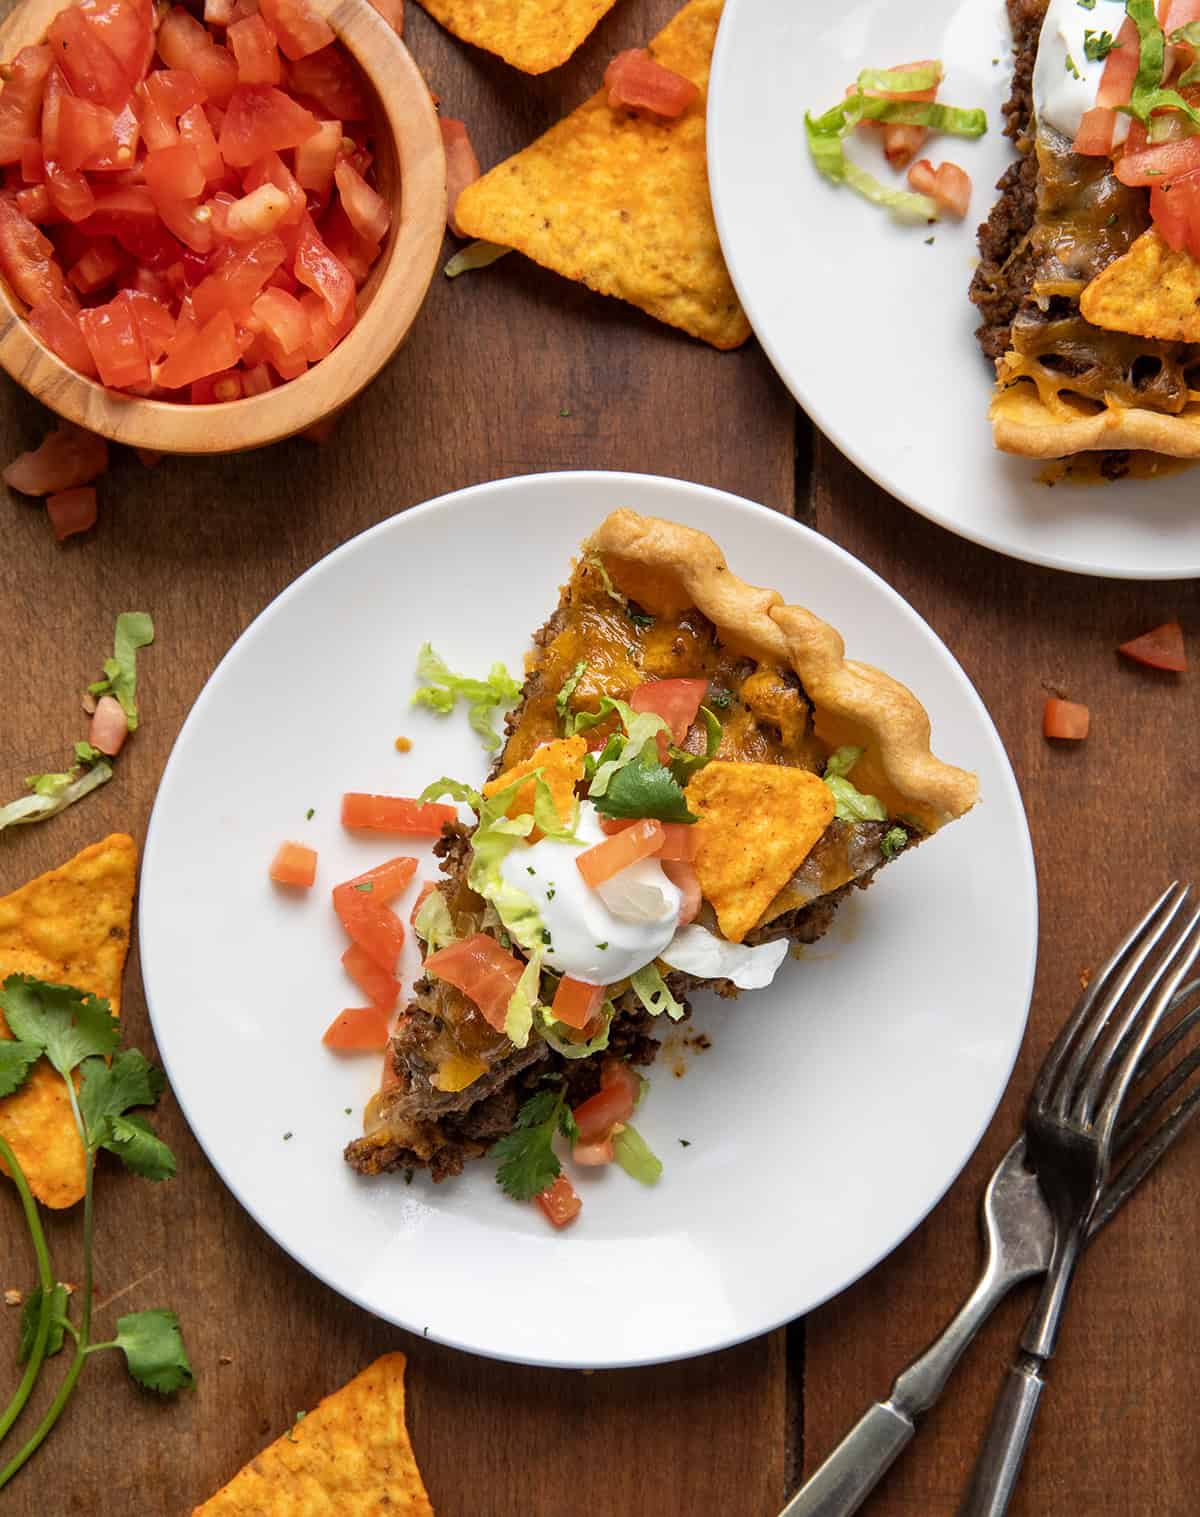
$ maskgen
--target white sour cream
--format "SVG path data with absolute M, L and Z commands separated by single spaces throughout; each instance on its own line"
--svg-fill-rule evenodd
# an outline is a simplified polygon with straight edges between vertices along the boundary
M 588 984 L 607 985 L 626 978 L 653 961 L 674 937 L 683 894 L 666 876 L 657 859 L 644 859 L 622 871 L 597 891 L 586 885 L 575 863 L 583 850 L 577 845 L 545 837 L 530 847 L 514 847 L 501 862 L 501 873 L 508 883 L 528 895 L 536 904 L 550 938 L 545 947 L 545 966 Z M 581 801 L 577 833 L 586 846 L 606 839 L 591 801 Z
M 1051 0 L 1041 32 L 1033 79 L 1034 111 L 1039 122 L 1052 126 L 1072 140 L 1078 132 L 1083 114 L 1094 107 L 1106 60 L 1088 60 L 1085 51 L 1085 32 L 1108 32 L 1115 38 L 1126 16 L 1122 0 L 1098 0 L 1093 10 L 1083 9 L 1076 0 Z M 1113 143 L 1123 142 L 1129 132 L 1130 116 L 1118 112 Z

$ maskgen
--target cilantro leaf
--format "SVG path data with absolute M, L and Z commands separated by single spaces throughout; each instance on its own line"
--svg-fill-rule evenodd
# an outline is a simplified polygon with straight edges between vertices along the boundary
M 520 694 L 520 687 L 501 662 L 494 662 L 485 681 L 454 673 L 427 642 L 419 649 L 416 672 L 419 680 L 426 681 L 414 693 L 413 704 L 426 706 L 440 714 L 449 714 L 460 697 L 468 703 L 470 724 L 488 749 L 494 750 L 500 746 L 501 739 L 492 719 L 498 709 L 512 704 Z
M 115 1344 L 124 1353 L 129 1374 L 145 1388 L 165 1394 L 194 1386 L 194 1377 L 184 1345 L 177 1316 L 172 1312 L 160 1308 L 127 1315 L 118 1320 Z
M 609 816 L 625 818 L 655 818 L 664 822 L 692 823 L 698 818 L 689 810 L 682 787 L 671 772 L 659 762 L 652 746 L 648 744 L 636 759 L 613 773 L 603 794 L 592 797 L 596 809 Z
M 0 1039 L 0 1097 L 11 1095 L 23 1085 L 33 1065 L 41 1055 L 41 1044 L 10 1039 Z
M 111 1055 L 119 1043 L 119 1027 L 107 1001 L 68 986 L 47 983 L 26 975 L 9 975 L 0 988 L 0 1005 L 16 1040 L 37 1044 L 57 1070 L 66 1077 L 87 1057 Z
M 138 728 L 138 712 L 136 702 L 136 652 L 154 642 L 154 627 L 150 616 L 143 612 L 120 613 L 116 620 L 114 639 L 114 656 L 104 661 L 103 667 L 106 680 L 88 688 L 93 693 L 112 693 L 120 703 L 126 715 L 128 729 L 131 733 Z
M 162 1071 L 150 1064 L 137 1049 L 125 1049 L 115 1056 L 110 1064 L 99 1058 L 88 1059 L 83 1067 L 79 1103 L 89 1144 L 96 1147 L 98 1139 L 96 1135 L 104 1121 L 110 1117 L 122 1115 L 131 1108 L 155 1105 L 166 1083 Z
M 562 685 L 555 699 L 556 711 L 560 725 L 565 732 L 570 720 L 569 701 L 587 667 L 587 660 L 580 660 Z
M 521 1106 L 514 1131 L 501 1138 L 490 1151 L 501 1161 L 497 1171 L 497 1182 L 508 1195 L 517 1200 L 530 1200 L 553 1184 L 561 1172 L 561 1164 L 551 1145 L 556 1131 L 573 1140 L 578 1130 L 565 1099 L 564 1088 L 540 1090 Z
M 1100 61 L 1107 57 L 1110 52 L 1119 49 L 1121 45 L 1116 42 L 1111 32 L 1105 30 L 1098 32 L 1091 29 L 1085 29 L 1084 36 L 1084 51 L 1086 58 L 1090 61 Z
M 172 1178 L 176 1171 L 176 1162 L 172 1151 L 154 1132 L 147 1120 L 140 1116 L 123 1115 L 105 1118 L 106 1134 L 100 1138 L 99 1146 L 114 1154 L 133 1172 L 151 1181 L 160 1181 Z
M 37 1334 L 43 1293 L 40 1285 L 34 1288 L 25 1299 L 21 1312 L 18 1348 L 18 1364 L 25 1364 L 32 1353 Z M 60 1282 L 55 1284 L 51 1292 L 50 1325 L 44 1352 L 46 1357 L 52 1357 L 62 1350 L 65 1331 L 63 1321 L 67 1313 L 67 1293 L 65 1285 Z

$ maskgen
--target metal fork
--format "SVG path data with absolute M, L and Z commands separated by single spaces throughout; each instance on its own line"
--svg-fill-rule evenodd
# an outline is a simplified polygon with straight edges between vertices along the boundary
M 1025 1128 L 1028 1155 L 1055 1220 L 1054 1246 L 1041 1293 L 1021 1338 L 1021 1354 L 1006 1376 L 970 1485 L 959 1510 L 959 1517 L 1003 1517 L 1018 1479 L 1044 1384 L 1043 1367 L 1053 1354 L 1070 1285 L 1110 1171 L 1119 1110 L 1159 1022 L 1200 953 L 1200 908 L 1183 912 L 1190 888 L 1176 883 L 1169 887 L 1129 935 L 1085 992 L 1045 1060 L 1032 1093 Z
M 783 1510 L 780 1517 L 852 1517 L 916 1432 L 916 1418 L 935 1404 L 962 1355 L 1000 1300 L 1018 1283 L 1045 1272 L 1052 1258 L 1054 1220 L 1032 1172 L 1025 1165 L 1025 1141 L 1023 1136 L 1012 1145 L 994 1170 L 984 1194 L 982 1217 L 987 1262 L 975 1289 L 941 1335 L 897 1377 L 886 1400 L 874 1403 Z M 1155 1134 L 1134 1153 L 1107 1185 L 1089 1228 L 1088 1242 L 1106 1225 L 1200 1109 L 1199 1088 L 1171 1109 Z M 1115 1138 L 1118 1154 L 1129 1153 L 1200 1064 L 1199 1047 L 1179 1063 L 1120 1124 Z M 1183 1013 L 1168 1032 L 1148 1049 L 1137 1072 L 1139 1080 L 1163 1062 L 1200 1022 L 1200 979 L 1176 993 L 1169 1014 Z

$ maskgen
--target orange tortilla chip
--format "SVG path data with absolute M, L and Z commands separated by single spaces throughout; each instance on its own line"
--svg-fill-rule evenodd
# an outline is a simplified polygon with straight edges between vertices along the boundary
M 587 743 L 581 735 L 542 744 L 525 760 L 515 765 L 484 785 L 482 794 L 490 797 L 522 776 L 540 767 L 560 820 L 566 823 L 571 819 L 575 787 L 583 775 Z M 533 812 L 535 798 L 535 783 L 532 779 L 517 792 L 508 810 L 509 817 Z M 532 843 L 541 837 L 540 831 L 535 828 L 528 839 Z
M 404 1354 L 385 1354 L 319 1405 L 248 1464 L 222 1489 L 195 1510 L 192 1517 L 385 1517 L 434 1517 L 416 1462 L 404 1420 Z
M 722 932 L 729 941 L 739 942 L 758 924 L 779 892 L 803 862 L 835 815 L 835 798 L 820 778 L 806 770 L 782 765 L 714 760 L 692 778 L 686 791 L 689 808 L 698 816 L 694 864 L 704 898 L 713 905 Z
M 1153 227 L 1135 240 L 1128 251 L 1113 261 L 1085 287 L 1080 298 L 1080 313 L 1093 325 L 1154 340 L 1200 343 L 1200 264 L 1185 250 L 1173 251 Z
M 528 74 L 540 74 L 565 62 L 576 51 L 616 0 L 420 0 L 425 10 L 461 40 L 489 51 Z
M 0 899 L 0 982 L 18 972 L 53 983 L 68 984 L 108 1000 L 114 1015 L 119 1015 L 121 978 L 129 944 L 136 876 L 137 849 L 131 837 L 117 833 L 82 851 L 76 857 Z M 76 1204 L 84 1193 L 84 1160 L 63 1079 L 43 1058 L 20 1090 L 0 1101 L 0 1131 L 14 1150 L 36 1198 L 57 1210 Z M 1 1012 L 0 1037 L 12 1037 Z
M 527 148 L 491 170 L 459 195 L 454 214 L 463 234 L 515 248 L 534 261 L 600 293 L 625 299 L 654 317 L 724 350 L 741 345 L 751 334 L 720 250 L 708 187 L 705 133 L 706 84 L 723 0 L 690 0 L 648 46 L 653 58 L 697 84 L 701 97 L 676 121 L 665 123 L 609 106 L 604 88 Z

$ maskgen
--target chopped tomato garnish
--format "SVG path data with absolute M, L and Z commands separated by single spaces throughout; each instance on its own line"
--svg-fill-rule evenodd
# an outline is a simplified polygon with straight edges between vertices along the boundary
M 1180 178 L 1200 170 L 1200 138 L 1188 137 L 1146 146 L 1140 151 L 1124 151 L 1117 162 L 1115 172 L 1122 183 L 1132 186 L 1151 186 Z
M 695 919 L 700 909 L 702 894 L 698 876 L 692 863 L 684 860 L 664 860 L 662 867 L 667 877 L 681 892 L 683 897 L 678 918 L 678 926 L 685 926 Z
M 87 531 L 96 524 L 97 516 L 97 494 L 93 487 L 86 486 L 50 495 L 46 498 L 46 507 L 56 540 L 61 541 L 70 536 Z M 92 738 L 94 745 L 100 748 L 101 744 Z
M 369 830 L 434 837 L 440 836 L 443 827 L 457 819 L 455 807 L 444 803 L 423 802 L 408 798 L 347 792 L 343 797 L 341 817 L 343 826 L 356 830 Z
M 284 53 L 291 60 L 302 59 L 334 42 L 334 34 L 326 21 L 303 0 L 260 0 L 260 8 L 266 23 L 277 38 Z
M 582 1208 L 582 1201 L 565 1175 L 561 1173 L 551 1186 L 535 1197 L 535 1202 L 548 1220 L 557 1228 L 564 1227 L 578 1216 Z
M 180 333 L 173 342 L 166 359 L 157 373 L 157 383 L 165 388 L 174 389 L 190 385 L 197 380 L 233 367 L 239 360 L 242 354 L 233 317 L 227 310 L 222 310 L 195 332 Z
M 389 1040 L 388 1015 L 373 1005 L 368 1007 L 350 1008 L 342 1011 L 327 1028 L 321 1040 L 326 1046 L 339 1052 L 379 1052 L 386 1049 Z
M 691 860 L 694 856 L 697 835 L 695 825 L 688 823 L 662 823 L 663 843 L 656 855 L 660 860 Z M 633 820 L 600 816 L 598 820 L 603 831 L 610 836 L 624 831 L 636 824 Z
M 923 146 L 928 135 L 928 129 L 922 125 L 894 122 L 884 122 L 882 135 L 885 158 L 893 168 L 900 170 L 912 162 Z
M 662 823 L 651 817 L 634 822 L 631 826 L 576 855 L 576 865 L 586 884 L 594 889 L 631 864 L 658 853 L 662 847 L 664 836 Z
M 1089 709 L 1086 705 L 1052 697 L 1045 702 L 1043 721 L 1044 737 L 1069 740 L 1082 740 L 1088 736 L 1090 721 Z
M 332 894 L 334 908 L 347 934 L 381 968 L 389 974 L 394 974 L 405 937 L 404 925 L 389 907 L 374 899 L 372 892 L 359 890 L 350 882 L 334 887 Z
M 1116 122 L 1116 112 L 1111 108 L 1098 106 L 1084 112 L 1073 143 L 1073 151 L 1078 154 L 1092 156 L 1109 156 L 1112 151 L 1113 138 Z
M 708 688 L 708 682 L 703 679 L 666 679 L 644 682 L 633 691 L 629 704 L 635 712 L 650 712 L 661 717 L 670 728 L 672 740 L 678 745 L 682 743 L 696 717 Z
M 1140 62 L 1140 41 L 1136 24 L 1126 16 L 1116 35 L 1116 44 L 1108 53 L 1097 96 L 1097 107 L 1110 109 L 1129 103 Z
M 315 104 L 323 117 L 346 121 L 361 121 L 367 117 L 366 103 L 350 58 L 336 46 L 328 46 L 292 63 L 289 72 L 290 89 L 294 94 Z
M 63 420 L 45 437 L 37 449 L 21 454 L 3 470 L 3 480 L 11 487 L 25 494 L 42 495 L 65 491 L 91 482 L 108 468 L 108 448 L 105 439 Z
M 641 1087 L 640 1079 L 626 1063 L 615 1059 L 606 1059 L 602 1067 L 600 1091 L 572 1110 L 579 1132 L 578 1141 L 587 1144 L 609 1137 L 616 1123 L 627 1121 L 633 1113 Z
M 19 298 L 31 306 L 44 299 L 61 297 L 64 290 L 63 271 L 54 258 L 55 247 L 18 208 L 13 197 L 0 193 L 0 269 Z
M 399 994 L 400 984 L 394 975 L 382 968 L 357 943 L 353 943 L 342 955 L 342 962 L 348 974 L 372 1005 L 385 1012 L 390 1012 L 394 1007 Z
M 297 147 L 294 153 L 295 177 L 302 189 L 323 197 L 328 194 L 333 183 L 335 170 L 343 142 L 342 124 L 339 120 L 321 121 L 317 131 Z
M 601 1008 L 607 992 L 604 985 L 593 985 L 564 975 L 559 982 L 551 1008 L 553 1016 L 559 1021 L 577 1030 L 584 1029 Z
M 347 886 L 357 889 L 360 893 L 370 895 L 377 903 L 388 905 L 407 888 L 416 871 L 417 859 L 407 856 L 398 856 L 345 882 Z
M 278 883 L 307 888 L 315 883 L 318 852 L 297 842 L 286 841 L 278 848 L 270 867 L 270 878 Z M 98 703 L 97 716 L 100 709 Z
M 912 165 L 908 172 L 908 182 L 915 191 L 932 197 L 940 207 L 960 219 L 965 216 L 969 207 L 972 186 L 970 178 L 958 165 L 948 161 L 935 168 L 928 159 L 922 159 Z
M 439 119 L 446 159 L 447 221 L 450 231 L 457 236 L 463 235 L 456 222 L 454 212 L 457 200 L 462 191 L 480 177 L 480 166 L 465 123 L 460 120 L 443 116 Z
M 0 164 L 20 163 L 25 143 L 38 137 L 45 82 L 53 62 L 50 46 L 44 45 L 22 48 L 11 63 L 0 97 Z
M 477 934 L 438 950 L 425 960 L 424 969 L 457 988 L 476 1005 L 486 1021 L 497 1031 L 504 1032 L 509 1003 L 526 965 L 484 932 Z
M 120 295 L 109 303 L 81 311 L 79 319 L 83 335 L 103 383 L 117 388 L 144 385 L 150 381 L 150 368 L 140 330 L 131 302 Z
M 375 242 L 381 242 L 390 225 L 390 211 L 385 201 L 366 182 L 347 159 L 341 158 L 335 165 L 335 181 L 347 216 L 359 236 Z
M 656 62 L 646 48 L 622 50 L 609 64 L 604 75 L 604 85 L 608 92 L 608 103 L 614 108 L 644 109 L 665 120 L 675 120 L 699 99 L 700 91 L 692 81 Z
M 1161 625 L 1144 634 L 1120 645 L 1118 651 L 1133 660 L 1151 667 L 1176 672 L 1187 672 L 1187 661 L 1184 646 L 1182 628 L 1176 620 Z
M 572 1159 L 576 1164 L 586 1167 L 600 1167 L 613 1162 L 614 1154 L 612 1135 L 590 1143 L 575 1143 L 572 1148 Z
M 228 27 L 226 38 L 237 64 L 239 84 L 279 85 L 282 75 L 281 61 L 275 37 L 261 13 L 237 21 Z

